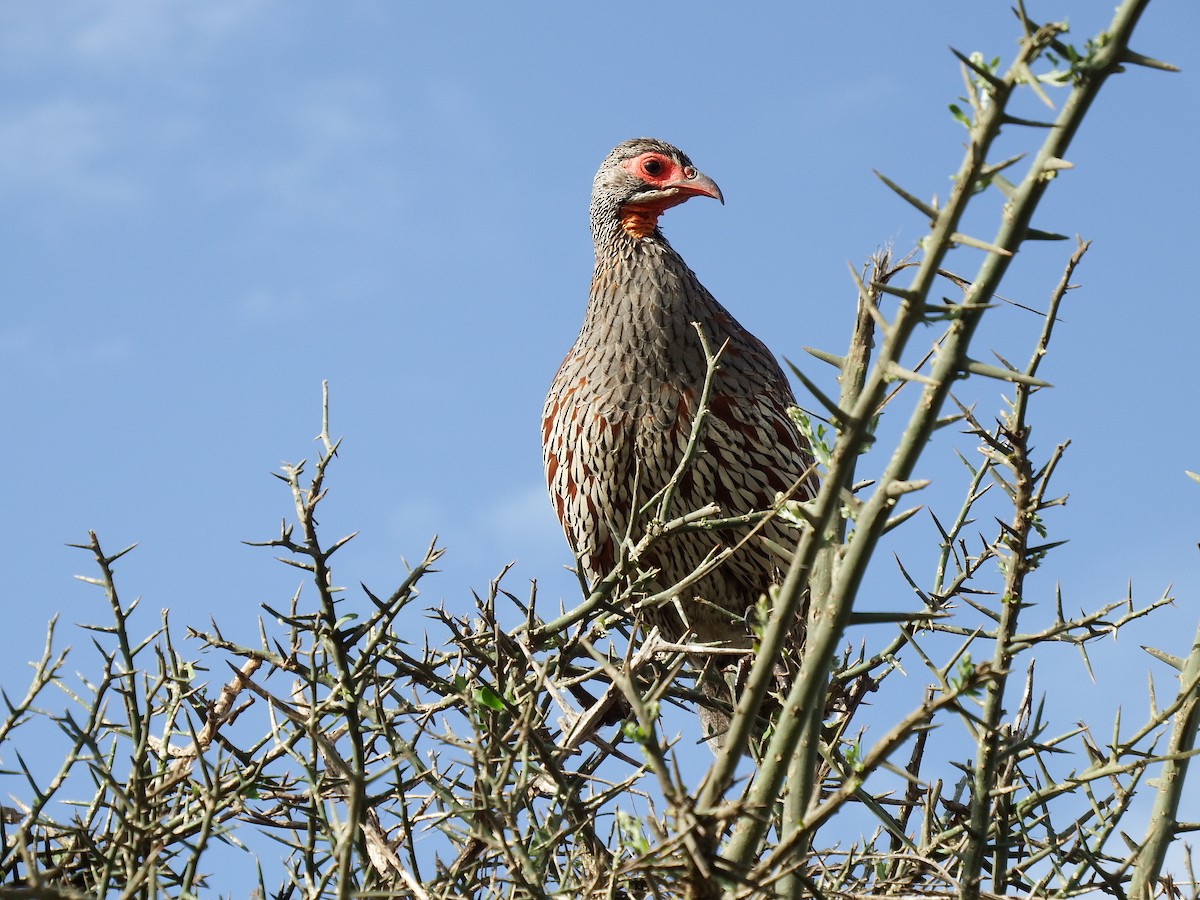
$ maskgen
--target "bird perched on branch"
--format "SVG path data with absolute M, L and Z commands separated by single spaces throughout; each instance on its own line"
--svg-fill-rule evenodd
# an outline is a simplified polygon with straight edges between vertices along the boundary
M 589 211 L 596 263 L 582 329 L 556 374 L 545 402 L 542 424 L 543 456 L 548 487 L 557 515 L 587 577 L 593 586 L 620 561 L 622 545 L 636 545 L 661 509 L 662 491 L 675 479 L 667 519 L 716 503 L 723 518 L 770 509 L 781 493 L 799 501 L 814 497 L 817 486 L 808 445 L 786 413 L 796 400 L 781 369 L 765 345 L 750 333 L 706 290 L 658 228 L 661 213 L 696 196 L 724 200 L 715 182 L 697 170 L 685 153 L 665 142 L 643 137 L 621 143 L 606 157 L 595 177 Z M 720 530 L 690 530 L 661 537 L 634 561 L 638 570 L 657 570 L 652 589 L 666 591 L 724 553 L 718 564 L 647 615 L 668 640 L 689 639 L 749 650 L 751 642 L 747 617 L 786 564 L 762 539 L 790 548 L 796 539 L 779 520 L 768 520 L 752 535 L 750 525 Z M 719 355 L 704 419 L 687 466 L 680 471 L 710 368 L 704 345 Z M 729 655 L 708 660 L 700 687 L 712 696 Z

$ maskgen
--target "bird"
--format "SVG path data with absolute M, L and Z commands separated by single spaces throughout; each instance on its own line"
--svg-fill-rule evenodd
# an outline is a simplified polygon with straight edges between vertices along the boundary
M 797 403 L 785 374 L 768 348 L 715 299 L 664 236 L 658 221 L 665 211 L 698 196 L 725 202 L 718 185 L 675 146 L 655 138 L 637 138 L 620 143 L 605 157 L 594 178 L 589 214 L 595 261 L 582 328 L 552 380 L 541 420 L 545 477 L 552 504 L 586 581 L 593 587 L 619 562 L 622 546 L 637 545 L 654 517 L 637 513 L 671 481 L 685 455 L 710 368 L 704 345 L 719 352 L 707 409 L 689 465 L 677 479 L 670 513 L 674 516 L 717 503 L 724 518 L 771 509 L 782 495 L 801 502 L 815 496 L 818 485 L 812 453 L 787 411 Z M 727 554 L 718 565 L 646 615 L 664 638 L 752 651 L 752 613 L 787 563 L 769 545 L 794 546 L 796 533 L 776 517 L 765 522 L 723 530 L 691 530 L 662 537 L 634 562 L 639 570 L 655 573 L 650 583 L 656 591 L 669 590 L 718 554 Z M 701 694 L 733 702 L 728 654 L 689 657 L 699 661 Z M 717 733 L 729 721 L 725 713 L 700 710 L 705 734 Z

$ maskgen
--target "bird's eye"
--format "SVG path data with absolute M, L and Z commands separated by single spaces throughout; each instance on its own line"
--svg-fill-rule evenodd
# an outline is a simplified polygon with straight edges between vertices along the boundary
M 643 171 L 648 175 L 655 177 L 661 175 L 664 169 L 664 163 L 659 158 L 653 157 L 649 157 L 643 161 L 642 166 Z

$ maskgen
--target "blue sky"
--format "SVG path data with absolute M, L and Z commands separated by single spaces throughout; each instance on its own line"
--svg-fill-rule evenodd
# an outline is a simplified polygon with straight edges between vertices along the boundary
M 342 553 L 342 578 L 387 591 L 436 533 L 449 550 L 424 597 L 459 611 L 511 560 L 510 590 L 538 578 L 545 602 L 574 598 L 568 554 L 543 488 L 537 425 L 544 392 L 582 317 L 592 262 L 586 208 L 592 173 L 614 143 L 646 134 L 676 142 L 723 188 L 727 206 L 696 201 L 666 214 L 665 231 L 708 287 L 780 355 L 800 362 L 804 345 L 843 350 L 854 308 L 846 267 L 888 242 L 907 252 L 925 224 L 870 174 L 876 167 L 920 195 L 946 194 L 965 134 L 945 110 L 963 88 L 948 46 L 1011 59 L 1017 29 L 1006 2 L 849 3 L 820 10 L 781 4 L 746 15 L 729 6 L 340 3 L 212 0 L 203 4 L 0 3 L 0 230 L 4 406 L 3 603 L 12 613 L 0 643 L 0 684 L 21 691 L 50 614 L 68 623 L 105 620 L 100 594 L 70 576 L 91 571 L 83 553 L 65 547 L 95 529 L 109 550 L 140 542 L 118 571 L 128 599 L 141 594 L 146 632 L 167 606 L 177 627 L 216 619 L 228 635 L 253 641 L 259 602 L 281 603 L 296 588 L 295 574 L 240 541 L 272 537 L 289 505 L 284 487 L 268 475 L 282 461 L 316 456 L 321 379 L 331 382 L 333 432 L 346 437 L 322 521 L 327 538 L 362 531 Z M 1034 407 L 1041 447 L 1074 439 L 1057 483 L 1072 499 L 1051 523 L 1053 537 L 1071 539 L 1039 586 L 1045 599 L 1059 578 L 1069 607 L 1092 607 L 1132 589 L 1144 601 L 1174 583 L 1178 606 L 1108 650 L 1120 676 L 1095 692 L 1101 704 L 1127 687 L 1140 714 L 1149 664 L 1138 642 L 1184 654 L 1196 623 L 1199 488 L 1183 472 L 1198 469 L 1196 247 L 1200 6 L 1159 0 L 1144 15 L 1134 47 L 1184 67 L 1178 76 L 1137 69 L 1109 81 L 1035 224 L 1094 240 L 1043 375 L 1057 386 Z M 1027 305 L 1042 306 L 1070 249 L 1059 243 L 1023 251 L 1002 290 Z M 1030 315 L 1004 309 L 980 346 L 1023 361 L 1039 323 Z M 1078 44 L 1108 22 L 1110 3 L 1037 1 L 1030 15 L 1069 19 Z M 962 470 L 933 447 L 917 474 L 957 489 Z M 878 606 L 910 602 L 887 560 L 880 563 Z M 80 648 L 72 669 L 90 669 L 86 634 L 66 628 L 60 638 Z M 999 389 L 980 386 L 981 412 L 999 410 Z M 988 238 L 995 204 L 976 220 Z M 1004 146 L 1032 146 L 1015 132 Z

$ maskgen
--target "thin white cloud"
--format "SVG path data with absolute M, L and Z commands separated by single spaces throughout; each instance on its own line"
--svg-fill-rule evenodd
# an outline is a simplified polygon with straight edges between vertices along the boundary
M 123 203 L 134 202 L 139 195 L 135 183 L 109 163 L 116 112 L 109 107 L 67 99 L 58 99 L 23 110 L 9 110 L 0 120 L 0 144 L 5 150 L 0 156 L 0 196 L 33 191 L 62 199 Z
M 97 339 L 84 346 L 81 356 L 82 361 L 90 365 L 105 366 L 122 364 L 131 358 L 133 350 L 133 342 L 125 337 L 110 337 Z
M 36 346 L 38 335 L 37 329 L 33 326 L 27 324 L 14 327 L 0 329 L 0 363 L 8 363 L 31 356 Z
M 529 540 L 531 536 L 541 537 L 552 536 L 558 533 L 545 486 L 539 483 L 525 486 L 519 491 L 501 498 L 487 513 L 486 520 L 501 539 Z
M 346 234 L 361 232 L 378 233 L 380 217 L 391 218 L 406 195 L 400 162 L 403 133 L 393 106 L 381 85 L 364 78 L 331 77 L 293 85 L 275 98 L 270 112 L 269 139 L 259 141 L 243 156 L 226 155 L 197 162 L 196 178 L 214 194 L 235 198 L 257 216 L 274 224 L 292 224 Z
M 314 211 L 334 215 L 346 212 L 341 208 L 347 188 L 354 194 L 375 195 L 398 188 L 396 167 L 386 150 L 398 137 L 397 130 L 386 113 L 388 104 L 379 86 L 365 80 L 333 78 L 307 86 L 293 100 L 288 118 L 295 140 L 288 153 L 281 156 L 264 171 L 266 183 L 280 200 L 293 203 L 302 198 L 306 206 L 319 205 Z
M 253 288 L 246 291 L 236 299 L 234 307 L 236 313 L 243 320 L 250 323 L 261 324 L 293 319 L 299 315 L 311 311 L 311 306 L 307 297 L 293 291 L 288 292 L 263 288 Z
M 239 30 L 251 28 L 256 17 L 272 0 L 208 0 L 200 4 L 164 4 L 118 0 L 110 3 L 0 4 L 0 73 L 10 85 L 0 109 L 0 197 L 37 196 L 36 208 L 47 218 L 68 214 L 80 204 L 128 204 L 145 198 L 148 160 L 185 140 L 195 131 L 180 103 L 161 105 L 150 112 L 142 105 L 147 84 L 159 91 L 186 93 L 188 66 L 212 59 L 215 50 Z
M 0 5 L 0 50 L 9 62 L 47 66 L 71 62 L 100 67 L 167 59 L 176 61 L 183 57 L 206 54 L 214 44 L 256 22 L 273 0 L 207 0 L 203 3 L 180 4 L 122 0 L 100 3 L 78 1 L 51 3 L 15 3 Z
M 31 372 L 41 375 L 58 375 L 84 368 L 98 368 L 121 367 L 134 356 L 135 344 L 126 336 L 94 336 L 81 342 L 73 336 L 50 332 L 39 326 L 26 324 L 0 330 L 0 366 L 11 372 Z
M 492 506 L 481 511 L 478 527 L 483 529 L 482 541 L 493 555 L 499 554 L 506 559 L 516 559 L 522 563 L 526 570 L 536 573 L 550 585 L 560 578 L 565 584 L 573 584 L 572 580 L 563 576 L 560 567 L 571 562 L 569 548 L 554 514 L 545 486 L 539 481 L 518 488 L 497 500 Z

